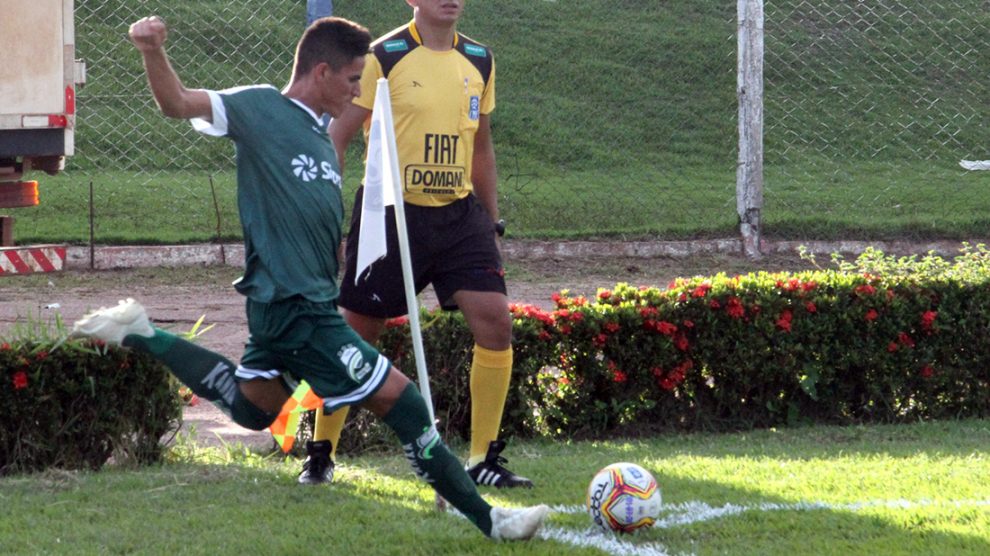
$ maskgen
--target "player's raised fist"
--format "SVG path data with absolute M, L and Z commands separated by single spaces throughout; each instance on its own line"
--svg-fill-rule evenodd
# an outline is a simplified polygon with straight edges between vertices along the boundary
M 129 38 L 138 50 L 145 51 L 153 50 L 162 47 L 166 40 L 167 36 L 167 29 L 163 20 L 156 16 L 151 16 L 140 19 L 131 25 L 129 31 Z

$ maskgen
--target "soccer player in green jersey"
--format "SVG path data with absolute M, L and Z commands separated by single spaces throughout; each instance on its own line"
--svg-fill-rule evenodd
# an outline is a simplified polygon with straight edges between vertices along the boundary
M 153 16 L 132 24 L 129 38 L 141 53 L 150 88 L 164 116 L 189 120 L 202 133 L 230 138 L 236 146 L 238 202 L 245 243 L 245 273 L 234 286 L 245 297 L 250 335 L 239 365 L 152 325 L 143 307 L 132 299 L 92 312 L 75 324 L 73 333 L 147 352 L 164 362 L 196 394 L 217 404 L 238 424 L 259 431 L 271 425 L 298 382 L 306 380 L 331 412 L 340 406 L 357 405 L 367 408 L 395 431 L 415 472 L 489 537 L 499 540 L 529 539 L 534 535 L 550 510 L 544 505 L 520 509 L 494 508 L 478 495 L 475 484 L 444 444 L 429 417 L 426 403 L 413 383 L 347 325 L 336 308 L 338 260 L 343 208 L 339 160 L 325 129 L 319 125 L 319 114 L 339 115 L 361 91 L 360 80 L 371 38 L 366 28 L 340 18 L 322 18 L 307 28 L 298 44 L 290 84 L 282 91 L 267 85 L 212 91 L 185 88 L 172 68 L 164 49 L 168 31 L 163 21 Z
M 413 9 L 413 20 L 375 40 L 361 79 L 362 93 L 331 122 L 329 133 L 341 154 L 363 124 L 366 134 L 378 78 L 386 77 L 389 82 L 412 263 L 416 292 L 431 284 L 444 310 L 460 309 L 475 340 L 470 370 L 471 412 L 471 436 L 468 472 L 477 484 L 500 488 L 533 487 L 532 481 L 507 469 L 501 453 L 506 445 L 498 436 L 512 371 L 511 320 L 497 239 L 506 229 L 498 214 L 495 155 L 489 117 L 495 106 L 495 63 L 490 49 L 455 30 L 464 7 L 464 0 L 405 0 Z M 357 193 L 347 245 L 347 264 L 341 286 L 340 306 L 348 323 L 368 342 L 377 342 L 387 318 L 407 314 L 395 228 L 387 227 L 388 256 L 372 265 L 366 276 L 355 276 L 362 196 Z M 307 444 L 308 456 L 298 482 L 310 484 L 332 480 L 332 447 L 337 444 L 346 413 L 344 409 L 324 417 L 318 410 L 313 442 Z

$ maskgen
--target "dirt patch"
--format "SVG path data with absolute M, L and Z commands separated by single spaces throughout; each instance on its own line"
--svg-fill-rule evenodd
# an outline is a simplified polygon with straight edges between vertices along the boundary
M 235 361 L 239 360 L 247 335 L 243 298 L 229 285 L 241 274 L 238 268 L 223 266 L 203 267 L 150 268 L 104 271 L 75 271 L 50 274 L 0 276 L 0 337 L 13 335 L 28 322 L 54 323 L 58 317 L 68 326 L 91 309 L 116 303 L 118 299 L 132 297 L 143 303 L 156 325 L 178 332 L 188 331 L 200 317 L 212 328 L 200 337 L 200 344 Z M 731 275 L 758 270 L 796 270 L 808 268 L 809 264 L 795 255 L 774 255 L 756 263 L 737 255 L 709 254 L 684 257 L 622 257 L 602 253 L 602 257 L 518 259 L 506 261 L 509 300 L 551 308 L 551 294 L 563 289 L 591 297 L 601 288 L 611 288 L 617 283 L 665 287 L 673 278 L 726 273 Z M 184 431 L 195 429 L 197 438 L 205 443 L 238 442 L 263 448 L 271 446 L 271 436 L 239 428 L 208 402 L 185 410 Z M 435 298 L 429 290 L 421 298 L 426 307 L 436 307 Z

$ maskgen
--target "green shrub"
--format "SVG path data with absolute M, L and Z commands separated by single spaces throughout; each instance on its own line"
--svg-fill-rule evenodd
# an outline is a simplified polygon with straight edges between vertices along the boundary
M 513 382 L 503 421 L 504 434 L 592 437 L 619 434 L 642 434 L 665 430 L 730 430 L 808 423 L 900 422 L 990 415 L 990 255 L 984 246 L 968 247 L 951 262 L 934 255 L 895 258 L 871 249 L 851 263 L 835 257 L 835 268 L 793 273 L 758 273 L 677 279 L 666 288 L 635 288 L 622 283 L 590 300 L 563 291 L 553 296 L 555 308 L 548 312 L 531 306 L 513 305 L 515 358 Z M 467 438 L 470 430 L 469 362 L 471 337 L 459 313 L 422 312 L 424 343 L 437 415 L 447 433 Z M 414 369 L 405 321 L 393 321 L 380 342 L 382 351 L 411 375 Z
M 50 467 L 99 469 L 113 456 L 117 462 L 146 464 L 159 461 L 163 450 L 161 438 L 176 427 L 181 414 L 180 403 L 166 369 L 149 356 L 130 350 L 115 349 L 89 341 L 34 338 L 3 341 L 0 345 L 0 475 L 43 470 Z

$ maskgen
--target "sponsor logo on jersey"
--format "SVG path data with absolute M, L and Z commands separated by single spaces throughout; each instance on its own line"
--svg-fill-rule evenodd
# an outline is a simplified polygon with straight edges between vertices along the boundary
M 362 381 L 367 374 L 372 370 L 371 365 L 364 361 L 363 356 L 359 348 L 352 344 L 346 344 L 336 353 L 343 364 L 350 378 L 357 382 Z
M 291 164 L 293 173 L 305 183 L 315 180 L 318 176 L 323 179 L 333 182 L 338 188 L 342 187 L 342 178 L 329 161 L 322 161 L 318 164 L 314 158 L 305 154 L 301 154 L 292 159 Z
M 471 44 L 466 44 L 464 48 L 466 53 L 477 57 L 487 57 L 487 50 L 483 47 Z
M 317 168 L 315 160 L 311 157 L 304 154 L 300 154 L 291 161 L 293 173 L 304 182 L 309 182 L 315 179 L 317 175 Z
M 471 96 L 469 102 L 469 120 L 478 120 L 480 116 L 480 96 Z
M 452 166 L 408 165 L 405 172 L 406 191 L 437 195 L 455 195 L 464 188 L 464 168 Z
M 403 51 L 408 50 L 408 46 L 405 40 L 401 39 L 397 39 L 395 40 L 387 41 L 383 43 L 383 47 L 386 52 L 392 52 Z

